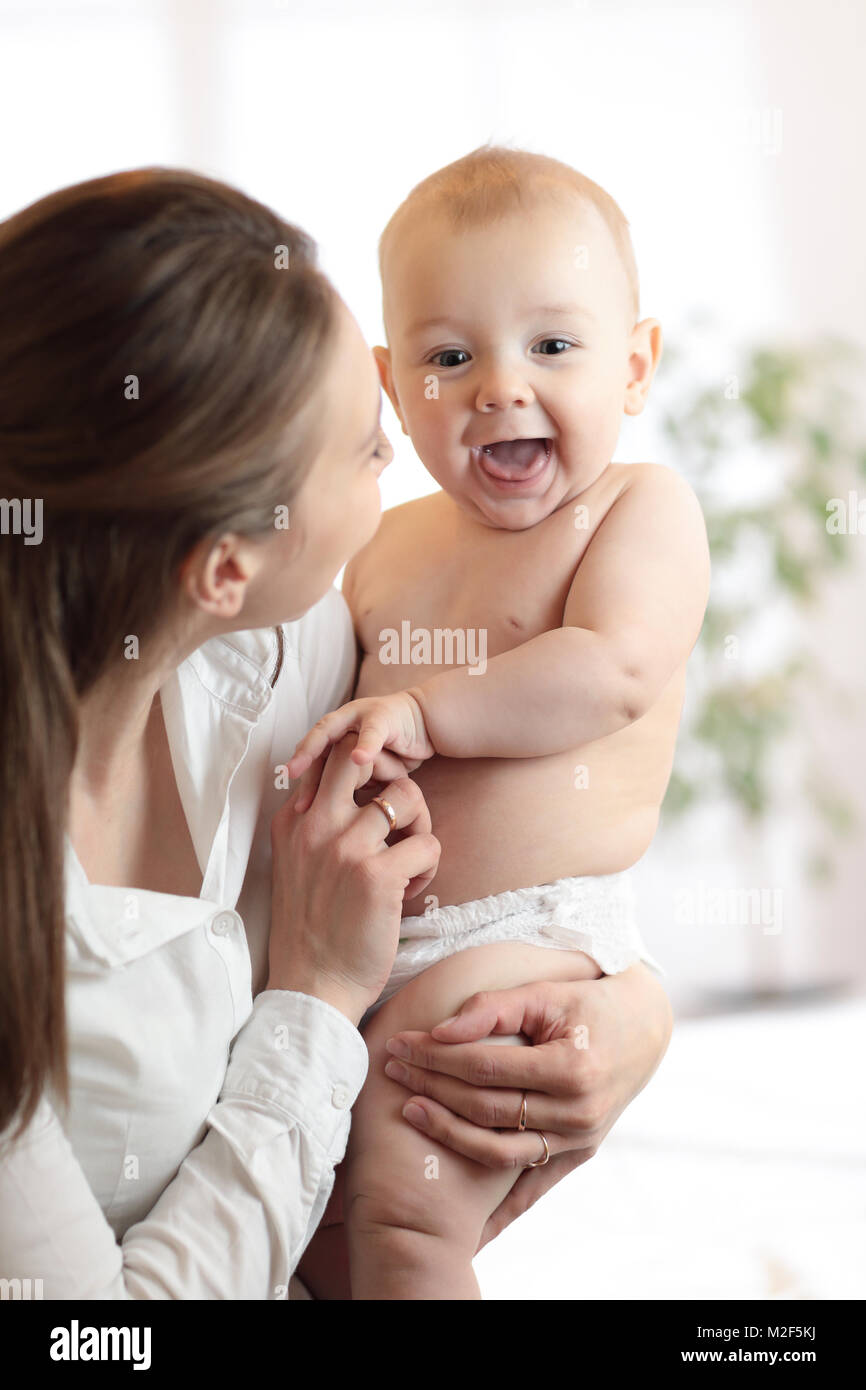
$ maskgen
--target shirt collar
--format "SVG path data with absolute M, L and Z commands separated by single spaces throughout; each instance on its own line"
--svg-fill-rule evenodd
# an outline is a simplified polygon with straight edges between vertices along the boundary
M 197 900 L 119 886 L 90 884 L 67 835 L 66 842 L 67 918 L 71 918 L 89 952 L 113 966 L 134 958 L 203 923 L 220 907 L 234 907 L 241 889 L 271 758 L 271 738 L 258 738 L 252 757 L 246 757 L 254 731 L 274 712 L 274 695 L 270 680 L 278 661 L 278 644 L 275 629 L 260 629 L 215 637 L 191 654 L 162 686 L 160 691 L 170 751 L 181 800 L 204 881 Z

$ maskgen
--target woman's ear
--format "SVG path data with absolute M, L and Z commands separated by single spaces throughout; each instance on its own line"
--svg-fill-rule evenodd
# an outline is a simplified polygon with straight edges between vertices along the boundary
M 207 538 L 194 547 L 181 566 L 181 584 L 188 598 L 200 609 L 220 620 L 233 620 L 242 609 L 249 585 L 262 566 L 262 556 L 248 540 L 233 533 L 226 533 L 217 539 Z
M 394 385 L 390 351 L 387 347 L 376 345 L 372 350 L 378 369 L 381 383 L 394 409 L 404 434 L 409 434 L 404 421 L 399 401 Z

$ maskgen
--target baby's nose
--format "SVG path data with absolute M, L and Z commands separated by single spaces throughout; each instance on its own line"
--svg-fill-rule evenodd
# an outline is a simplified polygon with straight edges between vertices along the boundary
M 526 406 L 534 399 L 532 389 L 520 373 L 500 367 L 486 372 L 479 386 L 476 398 L 477 408 L 482 411 L 506 410 L 513 406 Z

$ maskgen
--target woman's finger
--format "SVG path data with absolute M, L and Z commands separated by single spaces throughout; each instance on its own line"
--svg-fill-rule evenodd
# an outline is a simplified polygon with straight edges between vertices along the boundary
M 304 809 L 308 809 L 314 804 L 333 815 L 333 807 L 341 807 L 343 824 L 348 824 L 354 819 L 358 809 L 353 796 L 359 784 L 368 779 L 362 775 L 362 771 L 350 758 L 354 745 L 353 735 L 349 734 L 336 743 L 329 746 L 322 758 L 321 774 L 316 785 L 305 799 Z
M 365 776 L 359 776 L 362 769 L 358 769 L 358 792 L 363 792 L 363 799 L 357 802 L 359 806 L 365 804 L 376 794 L 381 794 L 383 785 L 408 774 L 405 760 L 383 748 L 376 756 L 372 765 L 363 769 Z M 328 748 L 314 760 L 310 766 L 301 776 L 293 789 L 293 807 L 298 814 L 307 810 L 315 797 L 325 763 L 334 744 L 329 744 Z M 382 784 L 379 788 L 367 787 L 372 781 Z
M 385 786 L 390 782 L 405 776 L 412 770 L 407 764 L 406 760 L 383 748 L 377 756 L 372 766 L 365 769 L 368 775 L 366 780 L 359 785 L 356 797 L 356 801 L 359 806 L 366 804 L 374 795 L 381 795 Z
M 490 1129 L 517 1129 L 525 1094 L 526 1102 L 526 1125 L 539 1130 L 554 1125 L 564 1134 L 562 1100 L 552 1101 L 542 1092 L 505 1088 L 488 1088 L 469 1084 L 455 1077 L 444 1076 L 392 1059 L 385 1066 L 385 1074 L 406 1088 L 414 1099 L 427 1096 L 473 1124 Z M 580 1135 L 587 1128 L 581 1121 L 580 1112 L 576 1109 L 574 1131 Z
M 293 801 L 294 810 L 298 813 L 306 811 L 314 798 L 320 781 L 323 769 L 332 745 L 330 745 L 326 751 L 315 758 L 299 779 Z
M 299 744 L 287 762 L 288 776 L 293 779 L 298 778 L 304 773 L 330 742 L 324 735 L 312 732 L 303 739 L 303 747 Z
M 387 784 L 379 795 L 392 806 L 396 821 L 394 829 L 395 842 L 383 845 L 390 857 L 389 866 L 395 873 L 405 875 L 403 897 L 413 897 L 424 891 L 437 873 L 441 849 L 440 841 L 430 833 L 432 824 L 429 809 L 419 787 L 405 775 Z M 387 815 L 382 807 L 370 800 L 357 817 L 353 832 L 373 843 L 384 835 L 385 842 L 392 833 Z
M 297 784 L 292 804 L 296 813 L 307 811 L 315 798 L 325 766 L 336 744 L 330 742 L 322 753 L 317 756 L 300 778 Z M 369 780 L 369 774 L 362 777 L 358 767 L 354 764 L 356 788 Z M 351 735 L 345 735 L 347 746 L 343 751 L 346 758 L 352 750 Z M 404 772 L 401 766 L 398 775 Z
M 572 1041 L 566 1037 L 532 1047 L 501 1045 L 492 1047 L 485 1043 L 453 1044 L 439 1043 L 431 1034 L 418 1031 L 402 1031 L 386 1041 L 387 1050 L 399 1060 L 427 1070 L 458 1078 L 476 1087 L 505 1087 L 541 1091 L 551 1096 L 573 1097 L 579 1088 L 576 1074 L 584 1064 Z
M 336 743 L 356 725 L 356 717 L 350 704 L 328 713 L 317 721 L 297 745 L 287 765 L 290 778 L 299 777 L 309 767 L 311 762 L 328 749 L 329 745 Z
M 423 1101 L 407 1102 L 407 1106 L 415 1106 L 423 1112 L 424 1122 L 414 1120 L 404 1107 L 404 1116 L 413 1126 L 450 1149 L 491 1168 L 504 1169 L 523 1168 L 528 1164 L 544 1157 L 545 1148 L 538 1132 L 527 1128 L 523 1133 L 515 1129 L 497 1131 L 483 1129 L 453 1114 L 450 1110 L 426 1097 Z M 573 1143 L 565 1140 L 560 1135 L 544 1131 L 550 1156 L 575 1148 Z
M 391 806 L 395 819 L 393 830 L 402 832 L 406 837 L 430 832 L 432 825 L 430 813 L 419 787 L 408 776 L 404 775 L 388 783 L 378 795 Z M 392 832 L 389 819 L 383 807 L 371 800 L 359 811 L 352 833 L 372 843 L 384 836 L 386 840 Z
M 369 773 L 350 760 L 354 745 L 350 734 L 329 750 L 319 782 L 310 804 L 320 803 L 324 807 L 340 805 L 346 796 L 351 805 L 349 836 L 361 839 L 356 849 L 375 849 L 378 841 L 382 851 L 392 856 L 388 866 L 396 876 L 405 875 L 404 897 L 407 892 L 412 896 L 421 891 L 431 882 L 438 869 L 441 845 L 431 833 L 430 813 L 420 789 L 406 774 L 387 783 L 380 795 L 392 805 L 396 820 L 395 828 L 401 832 L 403 837 L 394 845 L 385 844 L 391 831 L 384 809 L 371 803 L 360 809 L 354 799 L 354 790 L 369 779 Z
M 381 748 L 375 755 L 371 766 L 364 767 L 366 777 L 361 779 L 358 785 L 358 791 L 372 781 L 384 784 L 404 776 L 420 764 L 416 761 L 410 761 L 408 768 L 406 761 L 385 748 Z M 307 810 L 315 797 L 325 763 L 333 746 L 332 742 L 321 754 L 317 756 L 300 776 L 294 789 L 293 805 L 296 812 L 301 813 Z M 372 789 L 366 799 L 369 800 L 375 793 Z
M 389 855 L 388 868 L 396 880 L 403 876 L 402 896 L 413 896 L 421 891 L 431 882 L 437 871 L 441 850 L 440 842 L 430 833 L 432 824 L 429 809 L 419 787 L 406 774 L 385 785 L 380 795 L 392 808 L 395 822 L 392 833 L 390 820 L 383 807 L 370 801 L 361 808 L 355 805 L 356 815 L 346 837 L 347 843 L 355 852 L 368 854 L 377 848 Z M 393 832 L 398 837 L 394 843 L 386 843 Z M 320 786 L 325 786 L 326 769 Z M 356 777 L 360 770 L 353 766 Z
M 538 1037 L 543 1027 L 549 1024 L 550 1011 L 549 1007 L 550 993 L 549 985 L 545 982 L 543 990 L 528 984 L 499 990 L 480 992 L 469 997 L 453 1017 L 435 1026 L 431 1031 L 438 1039 L 453 1043 L 474 1041 L 494 1033 L 512 1034 L 521 1032 L 532 1038 Z

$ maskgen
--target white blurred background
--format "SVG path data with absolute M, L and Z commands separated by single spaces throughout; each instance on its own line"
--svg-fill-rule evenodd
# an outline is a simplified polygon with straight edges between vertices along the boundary
M 827 370 L 819 354 L 828 334 L 866 352 L 865 228 L 861 144 L 866 108 L 861 72 L 866 12 L 858 0 L 699 0 L 641 5 L 623 0 L 420 0 L 315 0 L 0 0 L 0 217 L 65 184 L 152 163 L 189 167 L 236 184 L 313 233 L 325 267 L 372 343 L 383 341 L 375 243 L 391 212 L 420 178 L 488 140 L 537 150 L 567 161 L 608 189 L 629 218 L 641 276 L 641 314 L 662 320 L 666 351 L 645 415 L 623 421 L 618 460 L 654 459 L 685 470 L 713 508 L 715 618 L 694 658 L 678 769 L 680 814 L 672 791 L 656 841 L 638 868 L 646 941 L 665 966 L 678 1024 L 662 1067 L 594 1157 L 481 1254 L 475 1264 L 486 1298 L 862 1298 L 866 1292 L 863 1093 L 866 726 L 861 710 L 866 674 L 866 432 L 859 388 L 863 360 Z M 385 403 L 385 420 L 397 457 L 382 479 L 383 508 L 436 489 Z M 823 550 L 824 501 L 853 491 L 865 517 L 839 537 L 832 564 Z M 784 661 L 797 648 L 806 654 L 804 678 L 785 676 Z M 757 502 L 765 511 L 743 530 L 739 513 Z M 789 733 L 773 733 L 773 711 L 788 713 Z M 845 411 L 833 391 L 851 388 Z

